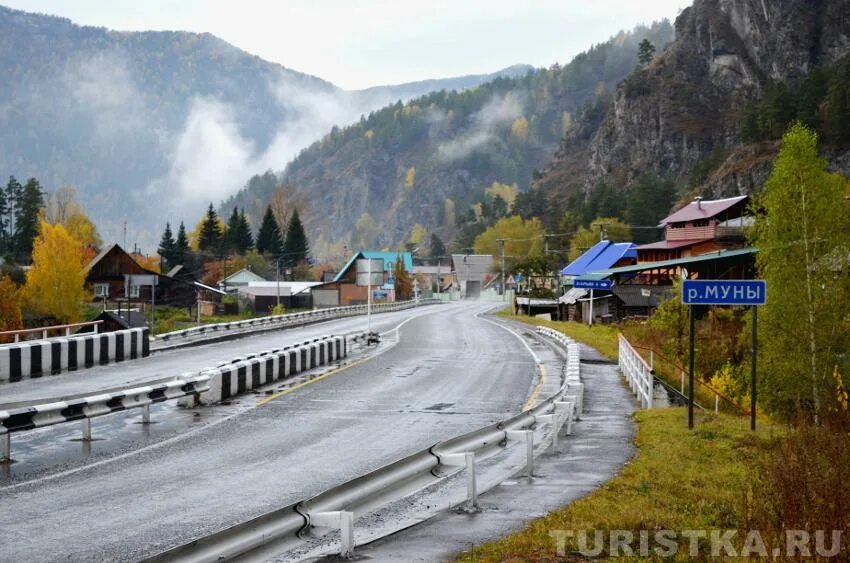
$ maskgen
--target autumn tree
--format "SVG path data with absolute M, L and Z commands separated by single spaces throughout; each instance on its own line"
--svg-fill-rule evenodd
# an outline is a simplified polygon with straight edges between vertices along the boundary
M 20 291 L 15 284 L 9 277 L 4 275 L 0 280 L 0 331 L 5 331 L 18 330 L 23 328 L 21 309 Z M 0 337 L 0 343 L 4 342 Z
M 411 299 L 413 295 L 412 280 L 410 275 L 407 271 L 404 264 L 403 256 L 399 254 L 395 262 L 393 275 L 395 280 L 395 292 L 396 300 L 402 301 Z
M 85 289 L 85 265 L 82 244 L 73 238 L 61 224 L 54 225 L 41 221 L 38 235 L 34 241 L 32 254 L 33 262 L 26 275 L 26 283 L 23 290 L 23 299 L 27 307 L 39 314 L 54 317 L 62 323 L 72 323 L 80 320 L 82 315 L 82 304 L 89 297 Z
M 756 202 L 759 212 L 750 235 L 751 243 L 759 249 L 756 262 L 761 277 L 768 282 L 767 304 L 759 310 L 760 380 L 759 396 L 770 411 L 786 418 L 793 417 L 801 411 L 815 417 L 834 406 L 837 382 L 833 375 L 838 367 L 847 365 L 845 355 L 850 346 L 850 324 L 847 312 L 850 308 L 850 270 L 847 257 L 850 246 L 850 211 L 845 196 L 847 179 L 839 174 L 827 172 L 825 161 L 819 157 L 817 134 L 797 123 L 786 133 L 772 172 Z
M 406 171 L 405 176 L 404 188 L 406 192 L 412 191 L 414 187 L 416 178 L 416 170 L 414 166 L 410 166 Z
M 569 257 L 571 261 L 576 259 L 587 250 L 602 240 L 607 240 L 613 242 L 631 242 L 632 236 L 630 227 L 616 218 L 605 217 L 596 219 L 591 223 L 590 228 L 580 227 L 570 240 L 570 248 Z
M 473 246 L 476 254 L 488 254 L 497 257 L 501 257 L 502 247 L 500 240 L 504 240 L 504 249 L 505 255 L 512 264 L 525 259 L 529 256 L 542 254 L 543 246 L 543 238 L 544 230 L 538 217 L 525 220 L 518 216 L 514 215 L 499 220 L 491 227 L 475 238 Z

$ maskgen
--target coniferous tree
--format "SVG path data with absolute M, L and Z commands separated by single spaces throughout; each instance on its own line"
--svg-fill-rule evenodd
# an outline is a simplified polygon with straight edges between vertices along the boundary
M 638 47 L 638 59 L 641 65 L 644 66 L 648 65 L 653 59 L 656 51 L 654 44 L 647 39 L 643 39 L 640 43 Z
M 175 242 L 174 257 L 176 264 L 185 264 L 190 254 L 190 248 L 188 238 L 186 232 L 184 223 L 181 220 Z
M 287 228 L 285 240 L 283 246 L 283 259 L 282 261 L 285 266 L 292 267 L 309 260 L 309 248 L 307 238 L 297 210 L 294 208 Z
M 238 252 L 236 237 L 238 236 L 239 224 L 239 215 L 237 207 L 234 207 L 230 216 L 227 222 L 225 234 L 225 245 L 228 252 Z
M 23 187 L 20 199 L 15 214 L 15 254 L 18 261 L 22 263 L 29 263 L 32 255 L 33 242 L 39 231 L 39 213 L 44 206 L 44 194 L 38 181 L 34 178 L 30 178 Z
M 201 230 L 198 237 L 198 248 L 203 252 L 216 252 L 221 250 L 223 236 L 218 216 L 211 202 L 201 227 Z
M 435 259 L 442 257 L 446 255 L 446 248 L 442 240 L 436 234 L 432 233 L 430 240 L 430 258 Z
M 173 267 L 177 265 L 175 258 L 176 250 L 176 241 L 174 240 L 169 221 L 167 222 L 166 227 L 161 239 L 158 249 L 158 253 L 169 268 Z
M 825 126 L 827 139 L 831 142 L 840 145 L 850 143 L 850 64 L 847 64 L 847 70 L 841 69 L 830 79 L 828 91 L 826 98 L 826 112 Z
M 235 231 L 230 234 L 234 249 L 241 255 L 243 255 L 254 246 L 254 242 L 250 226 L 249 224 L 243 208 L 240 212 Z
M 283 242 L 280 229 L 270 205 L 268 205 L 256 240 L 256 248 L 259 254 L 267 254 L 273 256 L 277 256 L 282 252 Z
M 6 231 L 8 239 L 13 239 L 15 231 L 15 216 L 17 207 L 22 194 L 23 188 L 14 176 L 11 175 L 5 189 L 7 207 L 6 208 L 7 219 L 6 224 Z
M 6 228 L 7 216 L 6 191 L 0 188 L 0 257 L 7 251 L 7 240 L 8 240 Z

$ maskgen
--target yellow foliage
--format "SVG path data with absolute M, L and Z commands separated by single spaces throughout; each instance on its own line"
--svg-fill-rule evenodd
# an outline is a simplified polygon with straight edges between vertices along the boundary
M 409 242 L 417 246 L 421 244 L 424 240 L 427 235 L 427 229 L 421 225 L 417 223 L 413 227 L 411 231 Z
M 7 276 L 3 276 L 0 280 L 0 331 L 18 330 L 23 328 L 20 301 L 20 292 L 12 280 Z M 0 342 L 4 341 L 0 338 Z
M 156 273 L 160 273 L 160 259 L 158 255 L 147 256 L 139 254 L 133 254 L 132 256 L 135 262 L 143 268 Z
M 501 244 L 497 239 L 505 239 L 505 254 L 508 258 L 521 260 L 530 255 L 542 254 L 544 229 L 540 220 L 535 217 L 525 220 L 518 216 L 511 216 L 501 219 L 476 238 L 473 246 L 476 254 L 501 255 Z
M 372 140 L 374 136 L 374 132 L 371 128 L 364 133 L 364 137 L 368 140 Z
M 27 273 L 23 294 L 24 301 L 28 307 L 40 314 L 53 316 L 63 323 L 75 322 L 81 319 L 82 308 L 81 304 L 90 297 L 85 289 L 84 257 L 82 244 L 73 238 L 61 224 L 51 225 L 43 221 L 40 225 L 40 231 L 34 242 L 33 251 L 33 265 Z
M 416 173 L 415 167 L 412 166 L 407 169 L 405 177 L 405 181 L 404 188 L 405 186 L 405 191 L 410 192 L 413 188 L 415 183 Z
M 476 217 L 476 221 L 481 221 L 483 217 L 483 207 L 482 203 L 479 202 L 472 205 L 471 207 L 474 212 Z
M 572 117 L 569 111 L 564 111 L 562 115 L 562 120 L 561 135 L 564 136 L 569 129 L 572 124 Z
M 196 252 L 199 251 L 199 238 L 202 228 L 202 226 L 206 219 L 206 213 L 199 220 L 193 229 L 189 232 L 187 234 L 190 249 Z M 221 217 L 219 215 L 218 220 L 219 229 L 221 233 L 225 233 L 226 229 L 226 225 Z
M 102 243 L 101 239 L 94 224 L 83 212 L 71 214 L 63 224 L 70 235 L 85 246 L 100 247 Z
M 516 183 L 511 185 L 499 183 L 500 182 L 493 182 L 493 184 L 485 190 L 487 195 L 494 198 L 498 196 L 507 203 L 509 208 L 512 208 L 518 193 L 518 186 Z
M 511 127 L 512 134 L 519 138 L 523 140 L 527 140 L 528 136 L 528 120 L 523 116 L 519 116 L 513 123 Z

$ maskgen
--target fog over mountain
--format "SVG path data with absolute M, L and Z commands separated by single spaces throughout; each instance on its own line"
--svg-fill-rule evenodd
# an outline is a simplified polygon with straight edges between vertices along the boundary
M 519 65 L 498 73 L 434 80 L 348 92 L 323 80 L 259 59 L 209 34 L 178 32 L 118 32 L 100 28 L 79 26 L 66 19 L 0 8 L 0 65 L 4 78 L 0 86 L 0 176 L 37 177 L 49 191 L 65 185 L 75 186 L 83 203 L 107 240 L 122 240 L 126 220 L 128 245 L 137 242 L 152 250 L 165 221 L 185 220 L 190 229 L 209 201 L 218 201 L 238 191 L 252 175 L 268 170 L 280 170 L 301 150 L 337 127 L 355 122 L 362 115 L 400 99 L 407 100 L 435 90 L 470 88 L 499 76 L 520 76 L 530 69 Z

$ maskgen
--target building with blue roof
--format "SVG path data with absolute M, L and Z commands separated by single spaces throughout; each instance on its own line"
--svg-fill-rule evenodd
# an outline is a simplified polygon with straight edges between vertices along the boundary
M 560 275 L 569 278 L 581 277 L 589 272 L 604 270 L 616 267 L 629 265 L 637 263 L 637 253 L 636 246 L 630 242 L 615 243 L 607 240 L 602 240 L 561 270 Z

